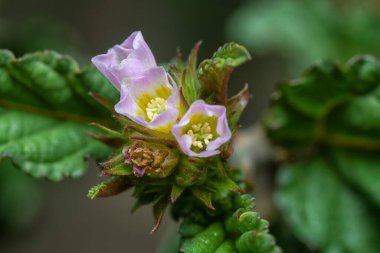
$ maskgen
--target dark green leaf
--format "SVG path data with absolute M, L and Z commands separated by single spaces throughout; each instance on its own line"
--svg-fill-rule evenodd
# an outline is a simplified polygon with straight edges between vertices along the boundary
M 96 121 L 105 124 L 112 123 L 111 114 L 89 96 L 88 92 L 92 91 L 112 101 L 116 98 L 117 92 L 107 80 L 97 71 L 92 68 L 87 68 L 81 71 L 75 61 L 69 57 L 60 55 L 50 51 L 25 55 L 24 57 L 17 59 L 8 51 L 4 50 L 0 52 L 0 127 L 1 131 L 0 138 L 0 158 L 9 158 L 20 168 L 35 177 L 45 177 L 56 181 L 68 176 L 77 177 L 83 174 L 87 165 L 84 157 L 91 155 L 101 158 L 110 151 L 106 146 L 86 136 L 84 132 L 95 131 L 88 123 Z

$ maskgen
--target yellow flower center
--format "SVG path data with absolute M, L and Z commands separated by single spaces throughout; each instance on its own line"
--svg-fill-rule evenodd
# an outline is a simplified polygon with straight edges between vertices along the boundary
M 152 121 L 155 119 L 163 112 L 167 109 L 167 100 L 164 99 L 160 97 L 156 97 L 158 98 L 151 99 L 146 108 L 146 113 L 149 120 Z
M 208 144 L 213 137 L 212 131 L 210 126 L 208 122 L 205 123 L 201 124 L 203 123 L 194 124 L 192 125 L 190 130 L 187 131 L 187 134 L 191 137 L 192 141 L 192 145 L 194 148 L 205 149 Z

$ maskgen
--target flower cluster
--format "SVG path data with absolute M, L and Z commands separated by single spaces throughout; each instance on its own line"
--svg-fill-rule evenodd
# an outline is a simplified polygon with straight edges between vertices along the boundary
M 91 60 L 94 64 L 112 83 L 120 92 L 120 100 L 115 106 L 116 112 L 127 117 L 136 123 L 144 127 L 161 133 L 174 139 L 183 153 L 190 157 L 210 157 L 220 153 L 220 147 L 231 139 L 231 132 L 228 125 L 225 106 L 220 105 L 209 105 L 199 98 L 189 106 L 184 102 L 180 87 L 162 66 L 157 66 L 155 59 L 151 51 L 140 32 L 134 32 L 121 44 L 113 47 L 105 54 L 96 56 Z M 135 152 L 135 156 L 140 157 L 146 154 L 140 162 L 142 164 L 153 161 L 154 153 L 147 152 L 143 154 Z M 143 166 L 135 173 L 141 175 L 144 171 Z

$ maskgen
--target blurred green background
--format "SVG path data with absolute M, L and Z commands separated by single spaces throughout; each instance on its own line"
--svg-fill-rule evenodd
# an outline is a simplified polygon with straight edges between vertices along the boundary
M 233 75 L 230 90 L 231 94 L 236 93 L 248 82 L 253 98 L 243 116 L 242 125 L 246 127 L 258 122 L 265 114 L 270 96 L 277 81 L 295 77 L 306 67 L 321 58 L 331 58 L 343 62 L 355 54 L 370 53 L 379 57 L 380 51 L 380 2 L 376 0 L 355 1 L 351 0 L 271 0 L 253 1 L 235 0 L 129 1 L 115 0 L 111 1 L 91 0 L 74 1 L 70 0 L 0 0 L 0 47 L 12 50 L 17 56 L 37 50 L 52 49 L 72 55 L 83 65 L 90 64 L 91 56 L 104 52 L 110 47 L 122 41 L 134 30 L 142 31 L 158 62 L 168 62 L 174 55 L 179 46 L 185 56 L 196 41 L 203 40 L 200 55 L 201 59 L 208 57 L 222 44 L 231 40 L 241 43 L 249 48 L 253 56 L 253 61 L 238 69 Z M 103 252 L 107 251 L 132 252 L 155 252 L 158 248 L 159 240 L 176 228 L 167 216 L 161 229 L 155 235 L 148 235 L 153 224 L 150 207 L 146 207 L 131 216 L 132 199 L 128 193 L 108 199 L 91 201 L 86 198 L 87 189 L 99 180 L 97 176 L 98 172 L 94 164 L 82 179 L 53 183 L 42 180 L 33 180 L 7 165 L 1 164 L 4 169 L 0 173 L 0 252 Z M 264 217 L 271 218 L 270 200 L 271 185 L 258 186 L 257 191 L 258 207 Z M 268 179 L 263 182 L 271 182 L 270 175 Z

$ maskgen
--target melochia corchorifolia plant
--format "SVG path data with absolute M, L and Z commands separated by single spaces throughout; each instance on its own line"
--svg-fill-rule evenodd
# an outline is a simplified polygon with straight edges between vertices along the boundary
M 120 93 L 120 100 L 115 104 L 100 95 L 92 94 L 98 101 L 112 111 L 115 119 L 122 125 L 114 129 L 98 124 L 94 124 L 104 131 L 104 135 L 92 135 L 92 137 L 117 147 L 108 160 L 102 163 L 102 176 L 110 176 L 108 180 L 90 189 L 88 196 L 92 198 L 110 196 L 134 187 L 133 195 L 136 199 L 134 210 L 145 204 L 152 204 L 155 223 L 152 233 L 158 228 L 166 208 L 170 205 L 173 218 L 181 222 L 179 232 L 181 236 L 179 251 L 188 253 L 197 252 L 221 252 L 259 253 L 280 252 L 273 238 L 268 232 L 268 222 L 260 218 L 257 212 L 253 212 L 254 203 L 253 198 L 243 192 L 248 190 L 242 170 L 230 167 L 227 162 L 228 157 L 232 154 L 231 139 L 237 128 L 238 120 L 249 99 L 247 86 L 238 94 L 229 98 L 227 94 L 228 80 L 233 68 L 245 62 L 251 58 L 247 50 L 236 43 L 229 43 L 218 49 L 211 59 L 204 60 L 197 68 L 197 55 L 200 43 L 195 44 L 186 62 L 182 61 L 180 53 L 168 67 L 158 66 L 150 49 L 144 40 L 141 32 L 134 32 L 121 44 L 109 49 L 107 53 L 96 56 L 92 59 L 93 63 L 111 82 Z

